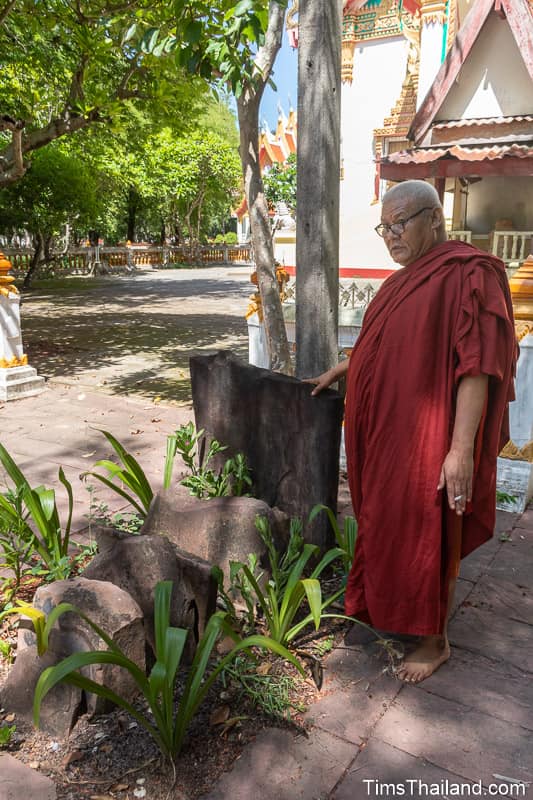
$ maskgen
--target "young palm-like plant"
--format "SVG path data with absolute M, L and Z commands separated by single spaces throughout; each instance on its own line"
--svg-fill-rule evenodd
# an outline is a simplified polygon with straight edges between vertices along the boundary
M 149 676 L 124 654 L 106 633 L 80 610 L 69 604 L 63 603 L 54 608 L 48 616 L 22 603 L 14 610 L 27 615 L 32 619 L 37 636 L 39 655 L 47 650 L 50 631 L 60 615 L 66 612 L 76 612 L 99 635 L 108 647 L 108 651 L 76 652 L 57 664 L 44 670 L 37 683 L 34 698 L 34 723 L 39 724 L 41 703 L 48 692 L 58 683 L 65 682 L 102 697 L 126 710 L 150 733 L 162 752 L 173 763 L 183 744 L 188 725 L 219 674 L 240 651 L 256 647 L 268 649 L 288 660 L 304 675 L 303 668 L 296 658 L 278 643 L 264 636 L 256 635 L 241 640 L 226 621 L 224 612 L 217 612 L 209 620 L 199 644 L 177 707 L 174 702 L 175 683 L 188 631 L 170 626 L 170 607 L 172 581 L 158 583 L 155 590 L 155 651 L 156 661 Z M 126 670 L 134 680 L 149 707 L 153 720 L 112 690 L 95 682 L 81 674 L 80 670 L 93 664 L 113 664 Z M 230 636 L 235 642 L 234 648 L 208 673 L 208 667 L 214 646 L 220 634 Z
M 297 530 L 294 526 L 287 552 L 291 554 L 287 563 L 287 554 L 279 561 L 277 555 L 273 557 L 270 545 L 272 541 L 268 522 L 263 518 L 258 517 L 256 524 L 269 553 L 272 576 L 263 590 L 247 564 L 241 562 L 239 566 L 253 590 L 262 613 L 269 636 L 285 648 L 305 627 L 313 623 L 318 631 L 324 610 L 343 594 L 343 588 L 324 600 L 319 577 L 325 568 L 336 559 L 342 556 L 342 552 L 338 547 L 328 551 L 313 570 L 308 578 L 303 577 L 304 571 L 310 560 L 318 555 L 319 547 L 299 540 L 298 545 L 293 545 Z M 306 599 L 310 610 L 304 618 L 295 623 L 295 619 Z
M 310 512 L 309 521 L 310 524 L 321 511 L 326 512 L 333 530 L 338 547 L 342 552 L 343 571 L 347 576 L 350 571 L 354 558 L 358 527 L 355 518 L 350 516 L 345 517 L 343 530 L 340 529 L 336 516 L 329 507 L 322 504 L 316 504 Z
M 48 573 L 55 579 L 63 579 L 68 577 L 71 567 L 68 555 L 73 504 L 72 486 L 66 477 L 62 468 L 59 469 L 59 479 L 67 492 L 68 502 L 68 514 L 64 529 L 59 517 L 54 490 L 41 486 L 33 488 L 5 448 L 0 443 L 0 462 L 14 485 L 14 490 L 0 495 L 0 526 L 4 532 L 11 531 L 20 543 L 20 547 L 28 555 L 34 552 L 40 557 Z
M 103 467 L 107 472 L 107 476 L 91 471 L 82 474 L 82 478 L 90 476 L 95 478 L 126 500 L 134 507 L 143 520 L 146 516 L 153 498 L 153 491 L 143 469 L 134 457 L 129 453 L 125 449 L 112 434 L 104 430 L 100 430 L 111 445 L 121 463 L 117 464 L 107 459 L 99 460 L 93 467 Z

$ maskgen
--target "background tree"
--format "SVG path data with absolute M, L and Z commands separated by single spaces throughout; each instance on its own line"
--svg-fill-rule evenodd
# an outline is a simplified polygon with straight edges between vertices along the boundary
M 296 191 L 297 169 L 297 161 L 296 154 L 291 154 L 284 164 L 273 164 L 263 178 L 267 200 L 269 204 L 274 206 L 280 202 L 285 203 L 290 212 L 296 211 Z
M 51 146 L 35 154 L 31 168 L 17 184 L 0 190 L 0 229 L 25 230 L 32 235 L 34 250 L 29 269 L 24 280 L 24 288 L 28 288 L 38 266 L 51 259 L 51 243 L 54 237 L 62 234 L 66 226 L 88 227 L 98 214 L 99 197 L 95 177 L 81 160 L 65 152 L 58 146 Z
M 0 186 L 9 184 L 22 176 L 27 167 L 29 155 L 52 141 L 96 124 L 116 127 L 135 109 L 141 109 L 155 117 L 186 121 L 189 116 L 194 117 L 207 90 L 204 80 L 191 80 L 177 64 L 174 56 L 155 44 L 150 48 L 145 47 L 144 36 L 151 17 L 168 15 L 168 5 L 161 0 L 128 0 L 48 0 L 45 6 L 38 0 L 19 0 L 9 10 L 0 31 Z

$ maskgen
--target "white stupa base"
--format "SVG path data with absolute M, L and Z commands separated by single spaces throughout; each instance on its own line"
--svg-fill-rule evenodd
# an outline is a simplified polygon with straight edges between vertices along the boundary
M 499 457 L 497 461 L 497 489 L 505 493 L 514 498 L 512 503 L 497 502 L 497 508 L 500 510 L 520 513 L 524 512 L 530 500 L 533 496 L 533 464 L 526 461 L 503 458 Z
M 30 366 L 19 366 L 21 367 L 0 368 L 0 401 L 6 401 L 28 397 L 39 394 L 45 387 L 45 382 L 44 378 L 38 375 L 36 369 Z

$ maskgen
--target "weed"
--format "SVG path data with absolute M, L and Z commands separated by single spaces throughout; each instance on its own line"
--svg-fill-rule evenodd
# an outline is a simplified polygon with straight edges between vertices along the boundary
M 10 742 L 16 730 L 16 725 L 10 726 L 0 726 L 0 748 L 6 747 Z

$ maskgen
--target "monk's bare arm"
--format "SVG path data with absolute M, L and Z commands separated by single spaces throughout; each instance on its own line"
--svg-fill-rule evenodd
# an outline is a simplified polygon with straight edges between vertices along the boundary
M 488 378 L 487 374 L 477 376 L 467 376 L 462 379 L 458 387 L 455 420 L 451 446 L 442 467 L 438 489 L 446 488 L 450 508 L 455 510 L 459 515 L 464 512 L 466 504 L 472 497 L 472 483 L 475 439 L 487 395 Z
M 349 365 L 349 359 L 344 359 L 331 369 L 315 378 L 304 379 L 304 382 L 312 383 L 316 385 L 311 393 L 313 397 L 318 394 L 323 390 L 327 388 L 334 383 L 347 374 Z

